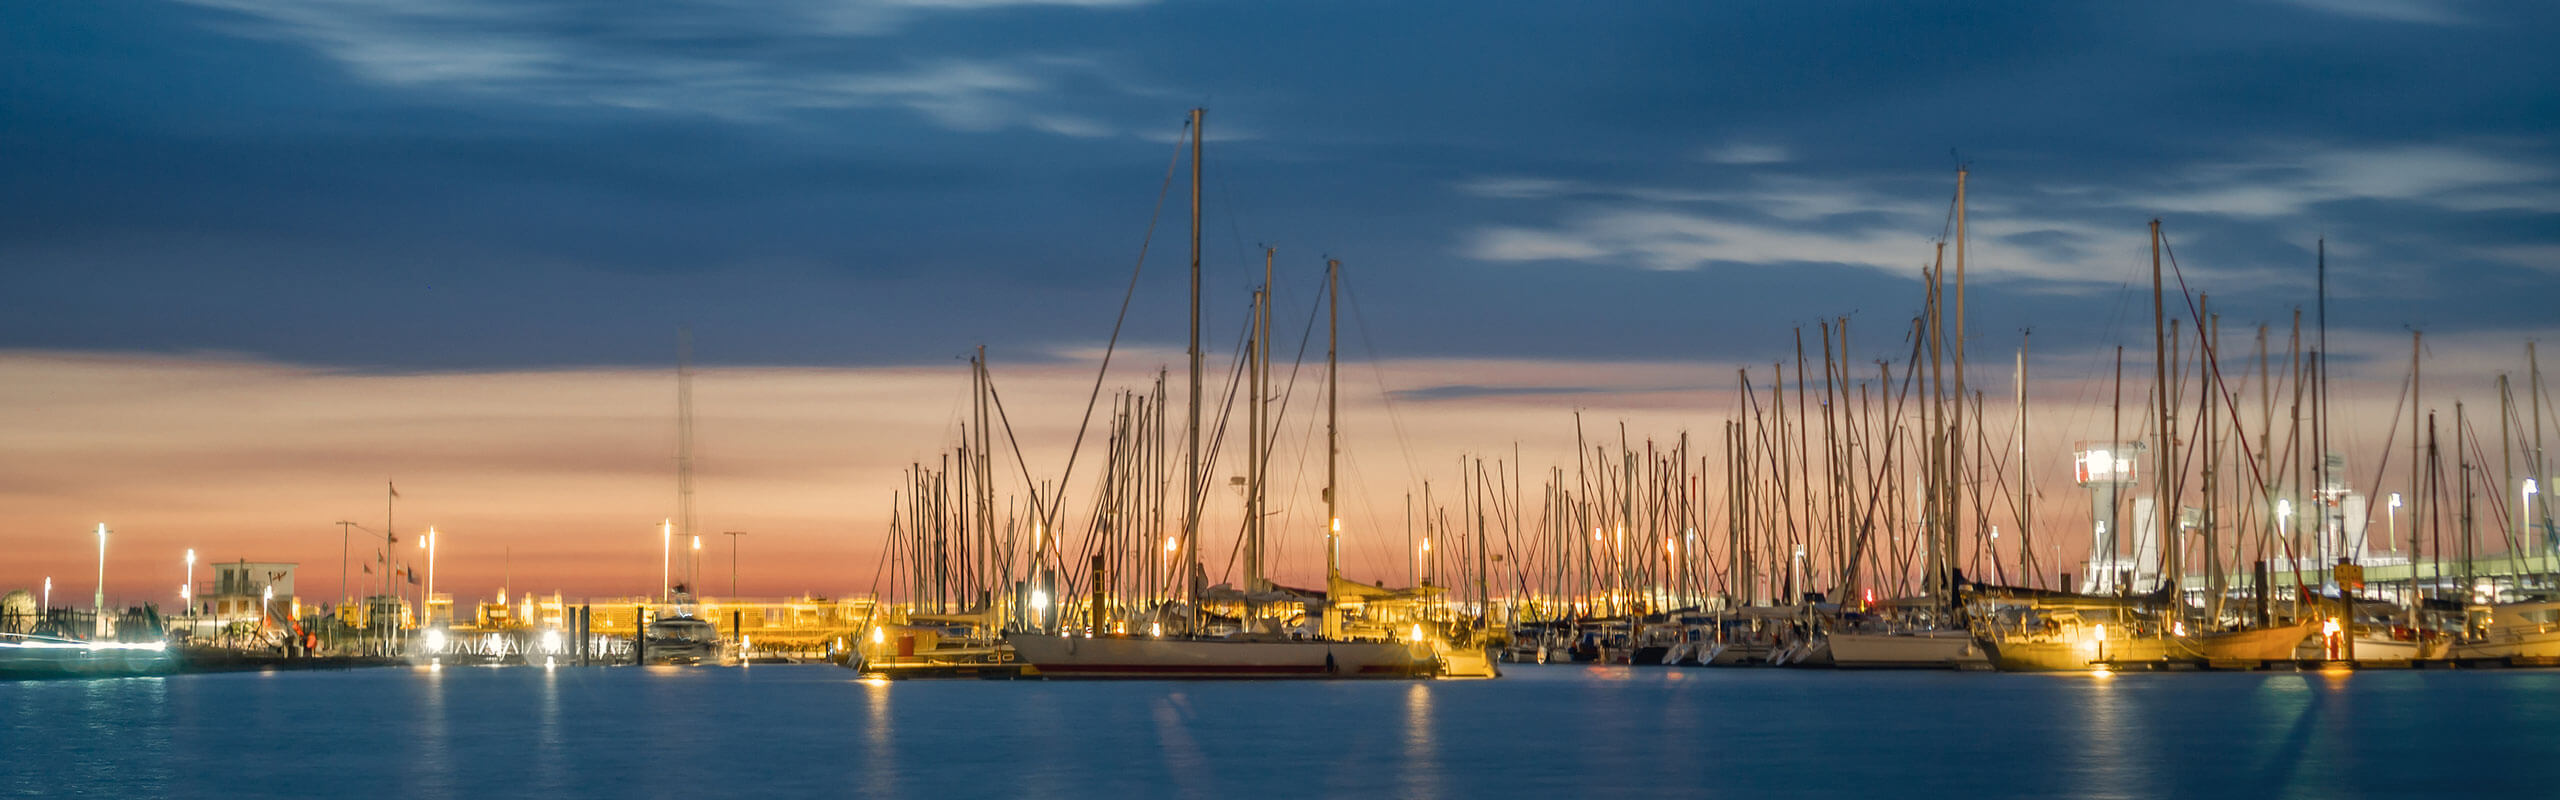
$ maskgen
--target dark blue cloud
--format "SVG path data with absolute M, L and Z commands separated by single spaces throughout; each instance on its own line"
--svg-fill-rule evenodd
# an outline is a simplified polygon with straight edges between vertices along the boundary
M 1139 247 L 1188 105 L 1211 106 L 1207 251 L 1214 331 L 1235 325 L 1263 245 L 1281 249 L 1283 314 L 1303 314 L 1324 255 L 1343 257 L 1380 352 L 1572 358 L 1766 357 L 1810 321 L 1854 314 L 1863 345 L 1892 354 L 1962 162 L 1974 168 L 1977 335 L 2096 345 L 2126 329 L 2098 324 L 2147 273 L 2141 226 L 2163 215 L 2191 277 L 2236 319 L 2274 320 L 2308 299 L 2311 239 L 2330 236 L 2343 325 L 2491 329 L 2548 324 L 2536 301 L 2560 287 L 2560 101 L 2555 11 L 2542 4 L 2201 3 L 2115 8 L 2030 3 L 1586 4 L 1025 4 L 956 9 L 897 3 L 779 3 L 750 15 L 707 5 L 435 0 L 395 7 L 272 0 L 20 4 L 0 11 L 0 259 L 0 347 L 243 351 L 291 360 L 395 368 L 660 362 L 675 323 L 694 324 L 706 359 L 761 363 L 925 362 L 986 342 L 1016 359 L 1101 340 Z M 1159 220 L 1131 337 L 1157 346 L 1180 341 L 1186 199 L 1178 179 Z

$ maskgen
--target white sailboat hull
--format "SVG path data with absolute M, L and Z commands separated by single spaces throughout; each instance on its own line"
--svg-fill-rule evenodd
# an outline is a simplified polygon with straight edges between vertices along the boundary
M 1126 679 L 1336 679 L 1428 677 L 1434 670 L 1435 658 L 1404 644 L 1376 642 L 1192 639 L 1122 637 L 1073 637 L 1038 634 L 1010 634 L 1005 637 L 1019 658 L 1044 677 Z
M 1989 656 L 1970 633 L 1961 631 L 1933 631 L 1912 634 L 1858 633 L 1833 633 L 1828 636 L 1834 666 L 1841 668 L 1960 668 L 1971 666 L 1986 668 L 1990 666 Z

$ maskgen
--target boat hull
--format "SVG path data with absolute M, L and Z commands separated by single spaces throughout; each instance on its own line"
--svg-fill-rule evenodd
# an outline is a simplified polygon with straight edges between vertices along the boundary
M 1038 634 L 1013 634 L 1005 637 L 1015 654 L 1041 677 L 1075 679 L 1300 679 L 1421 678 L 1433 674 L 1436 661 L 1428 654 L 1397 643 L 1276 640 L 1171 639 L 1120 637 L 1072 637 Z
M 1959 631 L 1935 631 L 1911 634 L 1857 633 L 1833 633 L 1828 636 L 1833 666 L 1844 669 L 1939 669 L 1986 668 L 1990 666 L 1989 656 L 1970 633 Z

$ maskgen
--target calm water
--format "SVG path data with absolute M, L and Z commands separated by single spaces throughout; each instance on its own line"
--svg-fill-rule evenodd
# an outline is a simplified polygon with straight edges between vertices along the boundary
M 865 683 L 832 666 L 743 669 L 461 669 L 205 675 L 155 679 L 0 684 L 0 795 L 113 797 L 322 796 L 699 798 L 729 796 L 1275 797 L 1280 796 L 1475 797 L 1617 795 L 1672 797 L 2560 797 L 2560 671 L 2068 676 L 1515 666 L 1503 681 L 1420 683 Z

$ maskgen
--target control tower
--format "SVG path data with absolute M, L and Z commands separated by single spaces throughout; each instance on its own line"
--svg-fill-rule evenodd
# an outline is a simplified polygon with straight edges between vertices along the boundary
M 2097 443 L 2081 442 L 2075 448 L 2075 482 L 2091 492 L 2092 545 L 2079 591 L 2085 594 L 2115 593 L 2127 585 L 2138 562 L 2123 553 L 2119 533 L 2127 528 L 2121 499 L 2137 482 L 2135 467 L 2146 446 L 2141 443 Z

